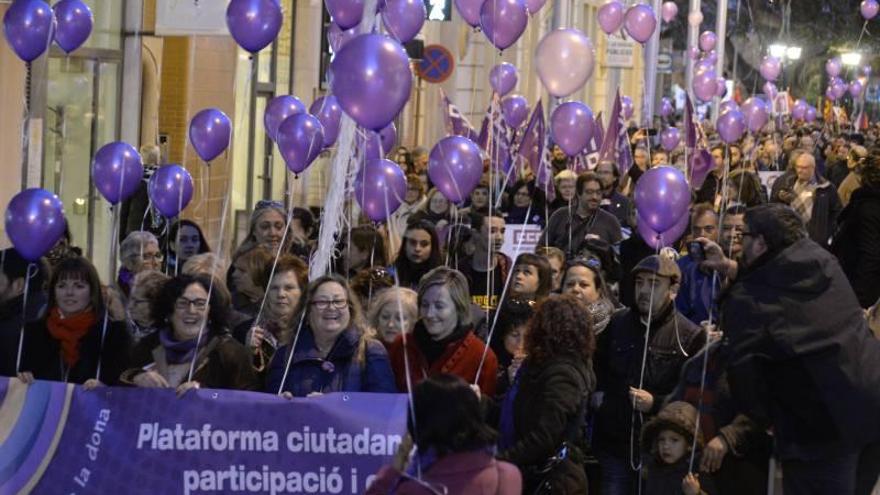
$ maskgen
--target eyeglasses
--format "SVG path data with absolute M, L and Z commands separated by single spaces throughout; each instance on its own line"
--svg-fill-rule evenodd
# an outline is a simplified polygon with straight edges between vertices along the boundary
M 326 310 L 332 307 L 334 309 L 343 309 L 347 307 L 348 301 L 344 299 L 335 299 L 333 300 L 313 300 L 310 304 L 320 311 Z
M 197 310 L 204 310 L 208 305 L 208 301 L 205 299 L 195 299 L 191 300 L 186 298 L 178 298 L 175 302 L 175 308 L 179 310 L 189 310 L 190 308 L 194 308 Z
M 163 260 L 163 255 L 159 252 L 155 252 L 157 253 L 142 253 L 140 258 L 144 261 L 150 261 L 152 260 L 160 262 Z

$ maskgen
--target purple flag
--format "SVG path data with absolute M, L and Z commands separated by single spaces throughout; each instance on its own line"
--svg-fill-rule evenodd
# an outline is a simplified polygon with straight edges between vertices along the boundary
M 548 204 L 555 200 L 555 187 L 552 167 L 551 162 L 552 156 L 550 144 L 550 133 L 545 133 L 543 141 L 542 150 L 540 157 L 540 164 L 537 169 L 536 174 L 536 185 L 545 192 L 546 200 Z
M 693 119 L 694 110 L 689 95 L 686 95 L 686 100 L 684 116 L 685 147 L 692 151 L 696 146 L 696 131 Z
M 623 115 L 619 90 L 616 95 L 609 122 L 599 154 L 599 161 L 606 160 L 610 160 L 616 162 L 621 176 L 625 176 L 633 164 L 633 159 L 625 120 Z
M 539 165 L 544 140 L 545 128 L 545 124 L 542 103 L 539 99 L 533 111 L 527 126 L 519 141 L 516 148 L 518 153 L 529 165 L 534 172 Z
M 478 135 L 468 120 L 448 97 L 444 90 L 440 87 L 440 91 L 442 99 L 441 103 L 442 107 L 447 135 L 459 135 L 475 141 L 478 139 Z

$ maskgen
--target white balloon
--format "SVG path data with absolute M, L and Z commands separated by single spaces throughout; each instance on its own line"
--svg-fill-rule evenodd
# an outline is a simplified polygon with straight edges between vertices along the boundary
M 565 97 L 582 88 L 593 72 L 595 60 L 595 49 L 590 39 L 579 30 L 572 28 L 560 28 L 549 33 L 541 40 L 536 49 L 535 56 L 535 63 L 537 72 L 543 84 L 551 95 L 558 97 Z
M 688 22 L 690 26 L 694 26 L 699 27 L 703 21 L 703 14 L 700 12 L 691 12 L 688 16 Z

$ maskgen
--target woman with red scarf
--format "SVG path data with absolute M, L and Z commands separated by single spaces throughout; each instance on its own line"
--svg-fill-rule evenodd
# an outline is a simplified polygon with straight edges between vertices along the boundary
M 57 265 L 50 279 L 48 309 L 44 317 L 27 325 L 22 350 L 22 363 L 19 376 L 25 381 L 37 379 L 83 384 L 90 388 L 100 384 L 114 385 L 118 382 L 119 376 L 128 365 L 129 335 L 123 322 L 105 321 L 106 314 L 100 281 L 95 267 L 85 258 L 76 256 L 66 258 Z

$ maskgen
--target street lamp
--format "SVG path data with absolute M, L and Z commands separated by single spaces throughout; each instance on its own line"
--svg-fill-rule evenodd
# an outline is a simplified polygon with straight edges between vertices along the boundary
M 786 50 L 786 57 L 791 60 L 799 60 L 801 56 L 802 52 L 802 48 L 798 46 L 789 46 Z
M 862 54 L 857 52 L 849 52 L 841 54 L 841 61 L 844 65 L 851 66 L 856 66 L 860 64 L 862 58 Z
M 776 43 L 769 46 L 768 49 L 770 55 L 777 58 L 781 61 L 790 60 L 794 61 L 799 60 L 802 54 L 802 48 L 799 46 L 791 46 L 780 43 Z

